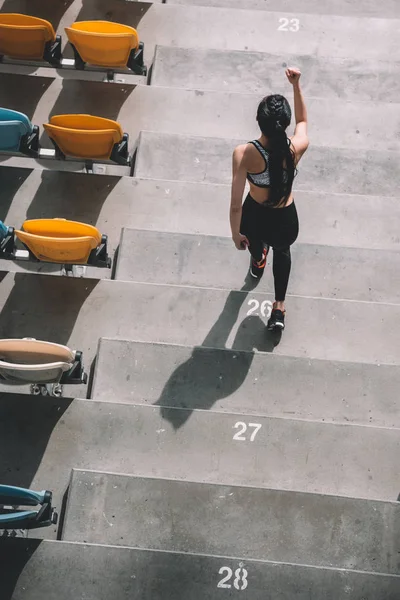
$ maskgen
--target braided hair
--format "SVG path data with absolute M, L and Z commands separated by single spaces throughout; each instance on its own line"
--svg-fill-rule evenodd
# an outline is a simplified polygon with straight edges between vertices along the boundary
M 289 138 L 287 137 L 286 130 L 290 123 L 291 119 L 291 109 L 287 100 L 283 95 L 275 94 L 266 97 L 260 102 L 257 112 L 257 121 L 262 133 L 269 138 L 271 144 L 269 160 L 270 182 L 270 196 L 267 204 L 275 206 L 285 205 L 292 191 L 293 181 L 296 174 L 295 157 Z

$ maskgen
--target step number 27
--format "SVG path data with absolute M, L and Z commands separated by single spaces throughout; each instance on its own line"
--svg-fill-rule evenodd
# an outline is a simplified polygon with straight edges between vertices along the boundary
M 261 428 L 263 424 L 257 423 L 250 423 L 246 424 L 245 422 L 238 421 L 240 422 L 236 422 L 233 428 L 239 430 L 233 435 L 233 440 L 240 441 L 247 441 L 248 439 L 252 442 L 254 441 L 256 436 L 258 432 Z M 253 430 L 249 438 L 245 435 L 244 435 L 248 428 L 252 428 Z

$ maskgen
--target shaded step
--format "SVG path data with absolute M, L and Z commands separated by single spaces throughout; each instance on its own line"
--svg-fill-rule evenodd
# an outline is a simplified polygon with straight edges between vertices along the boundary
M 285 65 L 295 65 L 303 71 L 302 86 L 306 96 L 337 98 L 342 100 L 398 102 L 399 90 L 396 86 L 395 75 L 398 71 L 400 64 L 380 61 L 366 61 L 355 58 L 334 58 L 302 55 L 290 56 L 284 55 L 284 63 L 281 54 L 258 53 L 256 52 L 157 46 L 151 80 L 152 85 L 203 90 L 255 93 L 263 95 L 274 92 L 290 95 L 282 70 Z M 331 5 L 324 4 L 322 9 L 331 8 Z M 265 0 L 260 0 L 265 8 Z M 350 6 L 358 7 L 358 3 Z
M 197 553 L 209 555 L 237 555 L 246 558 L 389 573 L 399 575 L 400 571 L 397 554 L 400 550 L 400 506 L 397 502 L 388 503 L 348 498 L 244 487 L 174 481 L 162 479 L 149 479 L 105 473 L 79 471 L 73 471 L 68 498 L 68 506 L 63 531 L 63 540 Z
M 238 252 L 231 239 L 208 236 L 175 234 L 123 228 L 116 270 L 116 279 L 127 281 L 206 287 L 215 287 L 225 289 L 240 289 L 243 284 L 237 272 L 245 273 L 250 261 L 248 252 Z M 292 248 L 291 254 L 293 258 L 289 292 L 294 295 L 367 301 L 400 303 L 400 289 L 393 285 L 400 270 L 400 252 L 324 246 L 297 243 Z M 268 258 L 266 272 L 259 286 L 274 294 L 272 270 L 273 251 L 271 250 Z
M 89 177 L 79 174 L 0 167 L 1 186 L 0 193 L 1 219 L 11 225 L 21 225 L 25 218 L 63 217 L 92 224 L 108 235 L 110 254 L 114 253 L 119 243 L 122 226 L 182 233 L 197 233 L 231 237 L 227 211 L 231 191 L 224 185 L 214 185 L 175 181 L 163 181 L 92 175 Z M 397 198 L 362 196 L 350 196 L 333 194 L 328 192 L 296 192 L 296 203 L 300 221 L 300 240 L 305 243 L 326 244 L 336 246 L 352 246 L 368 248 L 400 249 L 400 204 Z M 7 262 L 3 270 L 15 270 L 15 264 Z
M 64 68 L 56 69 L 50 66 L 35 66 L 27 64 L 20 64 L 10 58 L 9 62 L 4 62 L 0 63 L 0 72 L 39 77 L 53 78 L 65 80 L 71 79 L 75 80 L 94 81 L 106 83 L 107 73 L 106 69 L 99 67 L 95 70 L 80 70 L 73 68 Z M 136 75 L 129 71 L 114 73 L 114 82 L 118 83 L 137 84 L 147 85 L 147 76 Z M 67 54 L 67 49 L 64 50 Z
M 294 6 L 292 0 L 165 0 L 169 4 L 191 5 L 243 9 L 278 11 L 285 13 L 290 12 L 301 13 L 306 13 L 322 15 L 329 14 L 334 15 L 387 18 L 400 18 L 400 8 L 396 0 L 387 0 L 382 4 L 378 5 L 372 0 L 364 0 L 355 4 L 346 0 L 337 0 L 333 3 L 322 3 L 317 0 L 306 0 Z
M 132 147 L 141 130 L 154 130 L 166 133 L 174 132 L 178 134 L 248 139 L 259 135 L 259 130 L 254 116 L 261 96 L 256 94 L 188 90 L 153 86 L 120 84 L 105 85 L 101 82 L 55 79 L 8 74 L 0 74 L 0 105 L 12 108 L 28 115 L 33 123 L 40 126 L 48 121 L 50 115 L 74 113 L 77 109 L 84 114 L 97 114 L 120 122 L 122 129 L 130 135 Z M 370 144 L 370 140 L 374 138 L 374 157 L 377 150 L 384 152 L 400 150 L 400 112 L 397 104 L 377 102 L 346 102 L 334 99 L 309 98 L 307 103 L 310 125 L 310 135 L 314 144 L 324 147 L 338 147 L 359 149 Z M 46 133 L 41 138 L 43 147 L 52 148 L 52 144 Z M 331 113 L 340 114 L 340 118 L 331 126 Z M 292 95 L 291 86 L 287 82 L 287 95 Z
M 275 417 L 321 420 L 327 422 L 347 422 L 387 427 L 400 427 L 400 417 L 397 407 L 397 391 L 400 385 L 400 368 L 395 366 L 334 362 L 291 357 L 254 354 L 235 350 L 219 350 L 200 347 L 192 348 L 174 345 L 154 344 L 102 338 L 100 342 L 92 394 L 94 399 L 110 402 L 127 402 L 135 404 L 153 404 L 191 409 L 209 409 Z
M 400 317 L 400 305 L 321 299 L 293 296 L 287 299 L 287 327 L 281 340 L 266 330 L 269 303 L 273 296 L 253 290 L 254 282 L 244 283 L 242 291 L 234 291 L 136 283 L 117 281 L 69 278 L 17 273 L 9 273 L 4 277 L 0 290 L 0 302 L 3 307 L 0 316 L 0 337 L 30 337 L 58 342 L 83 351 L 85 365 L 89 367 L 96 354 L 99 337 L 116 337 L 141 341 L 174 343 L 192 346 L 202 345 L 217 348 L 232 347 L 238 350 L 273 352 L 277 354 L 345 361 L 399 364 L 400 340 L 393 326 Z
M 28 403 L 25 395 L 2 395 L 0 408 L 2 453 L 0 459 L 0 474 L 2 482 L 37 489 L 50 488 L 54 494 L 54 505 L 60 507 L 72 468 L 132 474 L 142 477 L 165 477 L 173 479 L 329 494 L 393 501 L 398 497 L 398 459 L 400 447 L 400 429 L 324 423 L 286 418 L 274 418 L 199 410 L 160 407 L 44 397 L 30 398 Z M 49 538 L 53 533 L 47 529 L 43 534 Z
M 27 600 L 55 597 L 59 600 L 69 600 L 73 597 L 91 596 L 99 600 L 107 600 L 111 597 L 121 600 L 171 600 L 179 598 L 189 598 L 194 600 L 215 599 L 230 590 L 235 593 L 235 572 L 239 567 L 242 580 L 246 568 L 248 585 L 246 589 L 240 589 L 242 599 L 265 600 L 265 589 L 277 600 L 320 600 L 322 592 L 326 600 L 346 600 L 350 589 L 352 600 L 363 600 L 369 596 L 389 600 L 398 600 L 400 577 L 381 574 L 293 565 L 260 561 L 243 561 L 235 558 L 203 556 L 199 555 L 61 542 L 13 539 L 0 541 L 0 556 L 3 567 L 2 588 L 6 600 L 15 600 L 22 595 Z M 224 585 L 232 586 L 222 591 L 218 586 L 222 579 L 230 575 Z M 241 580 L 236 585 L 244 586 Z
M 294 184 L 295 190 L 325 193 L 335 193 L 394 196 L 398 194 L 397 182 L 400 184 L 400 175 L 397 168 L 400 158 L 398 152 L 383 152 L 358 148 L 356 153 L 351 149 L 322 147 L 311 145 L 305 156 L 299 165 L 299 171 Z M 138 156 L 134 171 L 137 177 L 223 184 L 230 184 L 232 175 L 232 153 L 236 145 L 248 140 L 250 136 L 241 140 L 211 138 L 149 132 L 141 132 Z

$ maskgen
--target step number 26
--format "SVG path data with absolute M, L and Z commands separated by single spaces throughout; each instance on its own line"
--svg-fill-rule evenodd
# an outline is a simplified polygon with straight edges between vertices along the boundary
M 242 567 L 243 563 L 239 563 L 239 568 L 235 570 L 233 582 L 233 585 L 236 590 L 242 591 L 246 589 L 248 585 L 248 581 L 247 578 L 248 574 L 247 570 Z M 219 574 L 225 576 L 218 582 L 217 587 L 222 588 L 228 589 L 232 588 L 232 584 L 228 582 L 230 582 L 233 576 L 233 572 L 231 568 L 226 566 L 222 566 L 219 571 Z

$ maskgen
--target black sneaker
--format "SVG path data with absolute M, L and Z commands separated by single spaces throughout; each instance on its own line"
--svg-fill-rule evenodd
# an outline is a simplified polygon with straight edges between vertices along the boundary
M 267 330 L 272 331 L 278 330 L 283 331 L 285 327 L 285 312 L 287 311 L 282 311 L 274 307 L 272 311 L 269 319 L 267 325 Z
M 262 258 L 260 262 L 256 262 L 253 258 L 251 259 L 250 272 L 251 276 L 257 279 L 260 279 L 264 273 L 268 251 L 268 249 L 264 247 L 263 251 Z

